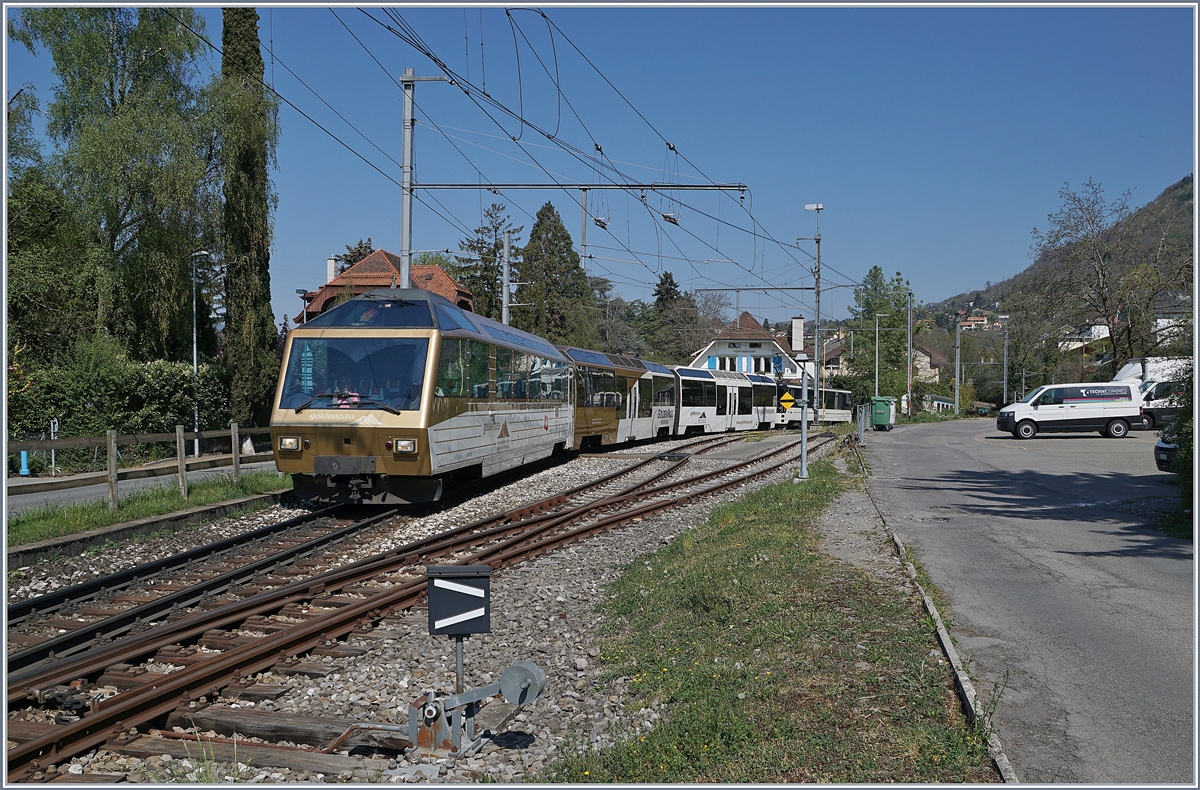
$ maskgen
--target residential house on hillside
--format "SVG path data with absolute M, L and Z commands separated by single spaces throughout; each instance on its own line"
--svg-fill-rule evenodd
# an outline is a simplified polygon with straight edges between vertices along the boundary
M 328 282 L 316 290 L 305 293 L 301 297 L 305 303 L 304 311 L 294 319 L 297 326 L 319 315 L 334 304 L 338 296 L 345 294 L 358 295 L 376 288 L 400 287 L 400 258 L 382 250 L 377 250 L 339 274 L 335 274 L 335 260 L 328 259 Z M 410 282 L 408 287 L 419 288 L 442 296 L 462 308 L 474 312 L 473 294 L 437 265 L 411 265 L 410 270 Z
M 735 320 L 721 330 L 708 345 L 696 354 L 689 365 L 693 367 L 780 376 L 786 378 L 799 378 L 801 368 L 788 341 L 769 332 L 747 312 L 742 312 Z
M 948 364 L 949 360 L 945 355 L 927 346 L 922 345 L 913 347 L 913 381 L 937 382 L 939 378 L 938 369 Z

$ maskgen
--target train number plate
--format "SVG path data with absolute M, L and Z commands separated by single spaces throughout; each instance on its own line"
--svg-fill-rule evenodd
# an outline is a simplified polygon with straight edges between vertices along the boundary
M 374 474 L 376 470 L 376 458 L 372 456 L 315 456 L 313 474 L 337 475 Z

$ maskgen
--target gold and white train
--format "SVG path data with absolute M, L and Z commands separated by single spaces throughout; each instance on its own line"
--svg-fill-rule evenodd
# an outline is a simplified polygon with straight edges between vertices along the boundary
M 277 469 L 292 475 L 295 493 L 302 499 L 328 503 L 397 504 L 438 500 L 447 484 L 492 475 L 563 451 L 673 435 L 767 428 L 783 423 L 773 380 L 760 376 L 666 366 L 629 357 L 552 344 L 539 337 L 461 309 L 436 294 L 416 289 L 377 289 L 351 299 L 290 331 L 287 338 L 270 424 Z

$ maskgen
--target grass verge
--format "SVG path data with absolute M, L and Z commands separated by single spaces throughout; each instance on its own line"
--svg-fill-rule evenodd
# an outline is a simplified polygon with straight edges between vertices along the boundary
M 998 782 L 988 758 L 984 734 L 966 724 L 954 689 L 951 669 L 938 650 L 933 624 L 915 595 L 819 552 L 814 520 L 851 481 L 824 460 L 811 466 L 808 483 L 774 485 L 715 509 L 709 521 L 625 570 L 602 607 L 612 628 L 601 651 L 607 677 L 629 677 L 630 710 L 658 705 L 667 712 L 652 730 L 626 733 L 617 747 L 571 751 L 550 769 L 548 779 L 571 782 L 857 782 Z
M 10 547 L 50 538 L 73 534 L 104 526 L 170 513 L 253 495 L 291 489 L 291 476 L 277 472 L 251 471 L 242 474 L 236 485 L 231 475 L 220 475 L 203 479 L 189 485 L 189 496 L 186 500 L 181 497 L 177 485 L 164 485 L 138 491 L 119 499 L 117 510 L 109 510 L 107 500 L 86 503 L 54 504 L 33 508 L 11 516 L 8 521 L 7 540 Z

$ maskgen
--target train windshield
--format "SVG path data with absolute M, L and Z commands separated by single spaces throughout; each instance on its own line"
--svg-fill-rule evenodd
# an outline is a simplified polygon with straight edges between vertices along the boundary
M 428 346 L 428 338 L 327 338 L 299 338 L 293 341 L 278 407 L 300 411 L 313 408 L 378 409 L 395 413 L 408 410 L 419 410 Z
M 305 328 L 342 326 L 347 327 L 426 328 L 434 326 L 428 302 L 399 299 L 387 299 L 367 297 L 348 301 L 329 310 L 306 322 Z

